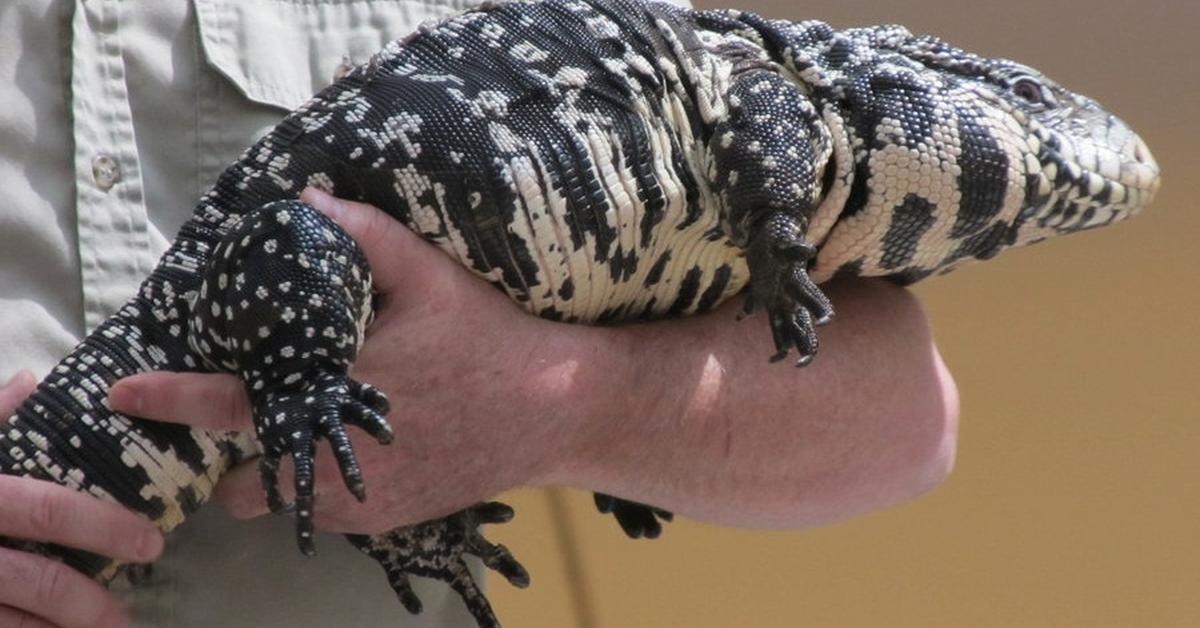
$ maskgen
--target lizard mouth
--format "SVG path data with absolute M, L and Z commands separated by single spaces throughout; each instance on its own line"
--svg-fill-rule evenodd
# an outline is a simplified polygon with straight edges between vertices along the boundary
M 1042 142 L 1037 169 L 1032 173 L 1025 214 L 1020 222 L 1023 228 L 1033 227 L 1044 236 L 1054 233 L 1059 234 L 1101 227 L 1134 215 L 1151 202 L 1160 185 L 1160 168 L 1145 143 L 1122 122 L 1111 115 L 1107 124 L 1099 126 L 1086 137 L 1072 139 L 1070 135 L 1052 132 L 1035 133 Z

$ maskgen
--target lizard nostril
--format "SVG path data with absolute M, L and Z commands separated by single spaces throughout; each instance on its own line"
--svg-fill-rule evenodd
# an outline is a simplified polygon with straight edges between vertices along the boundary
M 1135 160 L 1147 167 L 1152 169 L 1156 172 L 1160 170 L 1157 163 L 1145 142 L 1140 137 L 1137 138 L 1133 148 Z

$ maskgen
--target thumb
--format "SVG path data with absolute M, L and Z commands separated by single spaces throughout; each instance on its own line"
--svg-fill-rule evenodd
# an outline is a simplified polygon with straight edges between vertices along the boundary
M 403 290 L 406 277 L 422 277 L 427 273 L 430 265 L 447 263 L 445 254 L 422 239 L 401 223 L 372 205 L 337 198 L 316 188 L 308 187 L 300 194 L 300 200 L 311 205 L 335 221 L 355 240 L 365 253 L 372 272 L 375 286 L 380 292 L 389 293 Z
M 37 386 L 37 378 L 29 370 L 21 370 L 0 386 L 0 419 L 7 418 L 25 398 L 29 396 Z

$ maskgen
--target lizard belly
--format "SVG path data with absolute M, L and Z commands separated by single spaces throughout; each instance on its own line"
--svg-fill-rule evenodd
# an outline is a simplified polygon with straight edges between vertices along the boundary
M 529 312 L 552 319 L 586 323 L 683 315 L 709 309 L 740 290 L 749 280 L 741 249 L 731 244 L 722 225 L 718 202 L 701 173 L 703 160 L 677 95 L 638 96 L 628 108 L 606 108 L 582 89 L 579 96 L 542 110 L 532 107 L 518 114 L 480 119 L 478 112 L 502 98 L 492 93 L 437 98 L 443 109 L 411 115 L 432 127 L 456 126 L 456 133 L 438 133 L 442 146 L 423 146 L 421 156 L 394 168 L 390 188 L 381 205 L 395 204 L 391 213 L 480 276 L 501 287 Z
M 650 161 L 659 165 L 653 175 L 662 195 L 647 195 L 638 185 L 622 143 L 597 133 L 589 136 L 575 168 L 593 185 L 584 203 L 565 186 L 543 185 L 562 170 L 534 144 L 497 162 L 494 176 L 508 188 L 502 208 L 479 199 L 472 224 L 443 230 L 443 216 L 463 213 L 416 208 L 409 225 L 482 277 L 502 287 L 511 298 L 533 314 L 564 321 L 589 323 L 683 315 L 707 310 L 739 291 L 749 279 L 742 253 L 724 236 L 717 211 L 689 209 L 686 187 L 660 154 Z M 525 265 L 525 272 L 505 272 Z

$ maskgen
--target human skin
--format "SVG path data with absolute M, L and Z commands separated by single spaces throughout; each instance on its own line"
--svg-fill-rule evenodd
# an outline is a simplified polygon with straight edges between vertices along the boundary
M 738 304 L 730 302 L 711 313 L 686 319 L 613 327 L 570 326 L 533 317 L 374 207 L 339 200 L 310 189 L 301 197 L 338 221 L 364 248 L 384 299 L 352 375 L 385 391 L 391 400 L 395 443 L 383 447 L 361 433 L 354 439 L 370 498 L 360 504 L 345 489 L 327 447 L 318 458 L 316 525 L 326 531 L 372 533 L 446 514 L 515 487 L 554 484 L 589 489 L 655 505 L 704 522 L 756 528 L 797 528 L 827 523 L 910 499 L 941 483 L 953 465 L 958 412 L 955 384 L 936 350 L 924 313 L 910 292 L 876 279 L 835 282 L 825 287 L 839 310 L 836 322 L 822 329 L 822 353 L 803 370 L 766 361 L 774 349 L 763 317 L 734 322 Z M 241 383 L 231 375 L 154 373 L 131 377 L 115 385 L 109 397 L 114 409 L 144 417 L 221 430 L 252 430 L 248 401 Z M 218 484 L 217 499 L 237 518 L 251 518 L 268 512 L 255 463 L 236 468 Z
M 0 475 L 0 536 L 53 543 L 80 548 L 129 562 L 147 563 L 156 559 L 163 549 L 163 538 L 156 526 L 143 516 L 57 484 L 25 478 Z M 129 625 L 129 617 L 115 596 L 100 585 L 58 561 L 15 550 L 0 548 L 0 628 L 116 628 Z M 33 391 L 37 381 L 29 371 L 21 371 L 0 388 L 0 416 L 9 416 L 18 404 Z
M 735 323 L 736 302 L 689 319 L 614 327 L 569 326 L 534 318 L 377 210 L 307 191 L 303 198 L 338 220 L 366 251 L 384 300 L 353 374 L 381 388 L 392 399 L 396 442 L 386 447 L 355 437 L 370 496 L 362 505 L 346 492 L 326 448 L 318 461 L 316 525 L 329 531 L 371 533 L 448 513 L 516 486 L 555 484 L 597 490 L 664 507 L 698 520 L 745 527 L 796 528 L 826 523 L 913 498 L 941 482 L 953 465 L 958 409 L 955 385 L 936 351 L 925 316 L 912 294 L 881 281 L 835 282 L 825 287 L 839 309 L 836 323 L 822 329 L 822 353 L 804 370 L 766 362 L 774 347 L 761 316 Z M 162 551 L 162 535 L 142 516 L 52 483 L 0 475 L 0 536 L 58 543 L 133 562 L 152 561 Z M 0 628 L 111 628 L 128 625 L 128 616 L 111 593 L 60 563 L 21 552 L 0 548 Z M 240 382 L 228 375 L 149 373 L 122 380 L 110 392 L 116 411 L 214 429 L 250 429 L 249 406 Z M 217 500 L 236 516 L 246 519 L 267 512 L 255 464 L 234 468 L 218 485 Z M 24 371 L 0 389 L 0 416 L 6 416 L 35 386 L 35 378 Z

